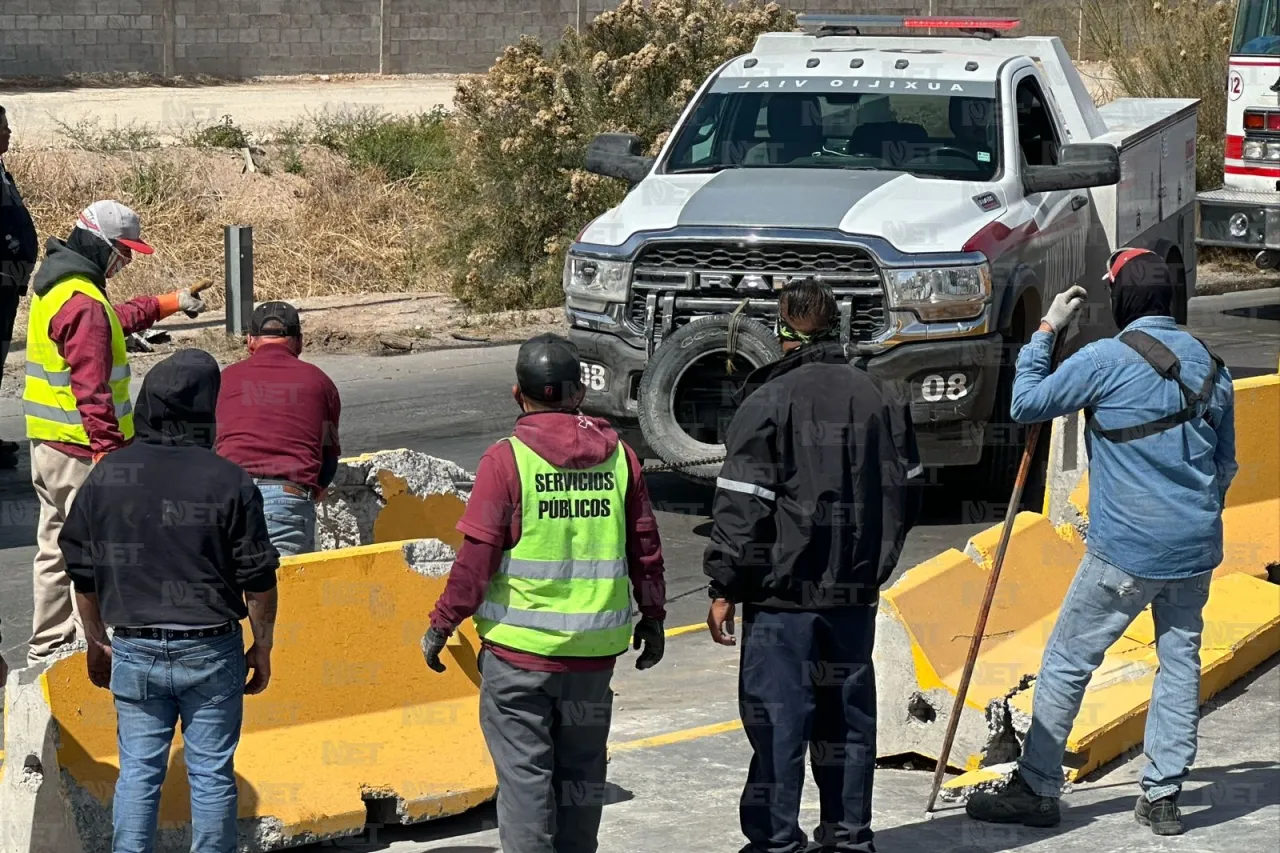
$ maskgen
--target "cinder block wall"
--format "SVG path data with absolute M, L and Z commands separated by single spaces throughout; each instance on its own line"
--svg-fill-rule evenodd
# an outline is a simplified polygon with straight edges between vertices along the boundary
M 112 72 L 137 72 L 171 75 L 256 76 L 313 73 L 379 73 L 478 72 L 487 68 L 502 48 L 527 33 L 552 44 L 567 27 L 588 23 L 600 12 L 617 5 L 617 0 L 0 0 L 0 77 L 41 76 Z M 1031 12 L 1015 3 L 979 0 L 789 0 L 796 11 L 862 12 L 883 14 L 998 15 L 1040 19 L 1047 8 L 1070 13 L 1053 16 L 1058 22 L 1072 19 L 1079 0 L 1039 0 Z M 1073 48 L 1076 32 L 1056 32 Z

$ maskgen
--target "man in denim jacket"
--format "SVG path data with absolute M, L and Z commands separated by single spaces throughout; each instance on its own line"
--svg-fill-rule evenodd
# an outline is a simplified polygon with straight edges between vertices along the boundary
M 1167 265 L 1150 251 L 1129 249 L 1115 253 L 1107 270 L 1113 314 L 1121 335 L 1091 343 L 1051 371 L 1052 344 L 1084 302 L 1085 290 L 1077 286 L 1056 298 L 1037 333 L 1019 355 L 1011 414 L 1018 422 L 1040 422 L 1085 409 L 1091 473 L 1087 553 L 1064 600 L 1035 684 L 1033 716 L 1017 771 L 1004 791 L 973 795 L 967 813 L 977 820 L 1045 827 L 1058 825 L 1066 742 L 1091 677 L 1106 651 L 1148 605 L 1152 609 L 1159 662 L 1147 719 L 1144 748 L 1149 762 L 1141 778 L 1135 818 L 1158 835 L 1180 835 L 1183 824 L 1175 802 L 1196 754 L 1203 613 L 1212 574 L 1223 557 L 1222 511 L 1227 490 L 1236 472 L 1232 381 L 1228 372 L 1199 340 L 1176 327 L 1173 317 L 1175 286 Z M 1174 375 L 1162 375 L 1154 364 L 1162 360 Z

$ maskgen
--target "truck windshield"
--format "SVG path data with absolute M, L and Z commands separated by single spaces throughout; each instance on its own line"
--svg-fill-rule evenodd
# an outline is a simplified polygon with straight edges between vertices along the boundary
M 712 92 L 706 94 L 689 120 L 680 129 L 663 168 L 668 173 L 704 172 L 732 168 L 810 168 L 896 170 L 937 178 L 971 181 L 989 181 L 999 172 L 999 127 L 995 98 L 937 94 L 892 94 L 837 92 Z
M 1280 0 L 1239 0 L 1231 50 L 1231 55 L 1280 55 L 1280 37 L 1277 33 L 1278 13 L 1280 13 Z

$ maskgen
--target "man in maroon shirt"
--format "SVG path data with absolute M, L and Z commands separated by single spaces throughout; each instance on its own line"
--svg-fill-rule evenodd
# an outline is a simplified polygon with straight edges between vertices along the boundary
M 31 447 L 32 480 L 41 505 L 34 571 L 33 631 L 27 658 L 33 665 L 82 633 L 57 538 L 75 495 L 97 459 L 126 445 L 133 437 L 131 406 L 128 397 L 129 374 L 123 339 L 182 309 L 192 317 L 205 310 L 205 303 L 186 289 L 160 296 L 141 296 L 113 306 L 106 300 L 107 281 L 131 263 L 134 253 L 151 254 L 153 249 L 141 239 L 138 215 L 117 201 L 97 201 L 83 211 L 67 240 L 49 239 L 44 260 L 33 280 L 34 291 L 28 328 L 24 408 Z
M 263 497 L 270 538 L 282 557 L 315 550 L 316 503 L 336 474 L 340 449 L 338 430 L 341 406 L 337 387 L 321 369 L 300 359 L 303 345 L 300 317 L 294 306 L 279 301 L 262 303 L 252 312 L 248 340 L 249 358 L 224 369 L 217 408 L 216 453 L 244 468 L 254 478 Z
M 537 610 L 518 611 L 514 595 L 486 598 L 500 571 L 508 578 L 523 575 L 539 579 L 525 596 L 544 597 L 581 581 L 602 583 L 609 561 L 543 555 L 548 561 L 529 569 L 530 560 L 512 556 L 530 519 L 553 528 L 539 542 L 562 541 L 555 525 L 569 526 L 569 540 L 623 515 L 619 529 L 625 533 L 625 572 L 642 617 L 634 632 L 633 648 L 645 647 L 635 666 L 645 670 L 660 661 L 664 648 L 665 588 L 661 543 L 639 460 L 604 420 L 584 416 L 577 411 L 584 394 L 576 348 L 564 338 L 546 334 L 525 342 L 518 358 L 515 397 L 523 412 L 516 422 L 513 438 L 495 443 L 481 459 L 467 508 L 457 527 L 465 537 L 422 643 L 427 663 L 435 671 L 445 670 L 440 658 L 448 637 L 466 619 L 475 616 L 482 635 L 498 635 L 504 620 L 518 631 L 523 617 L 502 616 L 497 626 L 480 618 L 498 611 L 536 616 Z M 601 656 L 535 654 L 485 639 L 481 656 L 481 723 L 499 778 L 498 822 L 503 850 L 509 853 L 587 853 L 595 850 L 606 772 L 606 750 L 612 700 L 609 684 L 618 652 Z M 548 495 L 548 504 L 611 506 L 575 530 L 575 519 L 553 521 L 537 506 L 523 506 L 523 488 L 513 441 L 558 473 L 537 474 L 537 491 Z M 617 612 L 550 614 L 564 624 L 527 644 L 574 647 L 574 619 L 607 622 Z M 603 483 L 594 500 L 573 499 L 574 472 L 586 472 L 577 481 Z M 615 465 L 629 472 L 624 484 L 611 473 Z M 615 491 L 625 512 L 613 514 Z M 549 500 L 557 491 L 569 500 Z

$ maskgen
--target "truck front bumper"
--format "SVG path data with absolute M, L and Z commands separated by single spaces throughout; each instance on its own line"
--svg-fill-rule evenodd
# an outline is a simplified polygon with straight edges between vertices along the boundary
M 1255 192 L 1224 187 L 1198 194 L 1199 222 L 1197 240 L 1198 245 L 1257 250 L 1280 250 L 1280 196 L 1271 192 Z
M 991 419 L 997 388 L 1002 341 L 999 335 L 900 344 L 867 359 L 867 371 L 881 380 L 901 383 L 910 388 L 912 415 L 922 461 L 927 466 L 975 465 L 981 459 L 987 422 Z M 655 456 L 645 443 L 638 426 L 638 387 L 647 360 L 645 352 L 608 333 L 571 329 L 568 336 L 575 343 L 584 362 L 604 366 L 608 373 L 604 389 L 588 388 L 583 411 L 609 419 L 642 458 Z
M 982 457 L 987 423 L 991 420 L 998 383 L 1002 340 L 1000 334 L 981 337 L 903 344 L 870 358 L 867 363 L 868 373 L 882 380 L 900 383 L 910 389 L 912 418 L 916 428 L 921 461 L 927 466 L 957 466 L 977 464 Z

